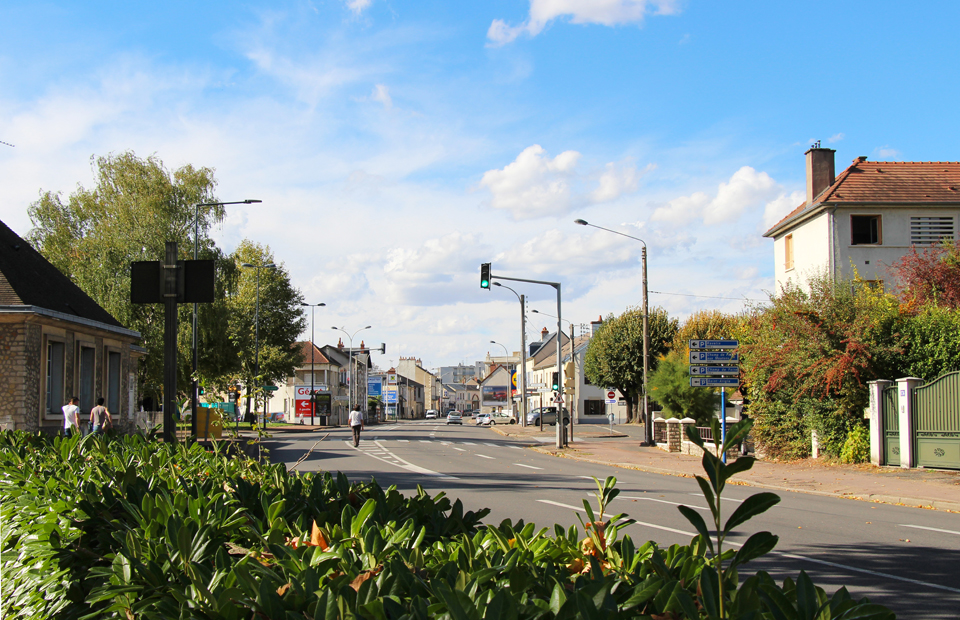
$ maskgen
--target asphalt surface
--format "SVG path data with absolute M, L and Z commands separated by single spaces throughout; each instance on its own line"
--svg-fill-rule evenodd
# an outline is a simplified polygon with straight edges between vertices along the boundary
M 636 541 L 653 540 L 662 546 L 688 544 L 695 531 L 676 508 L 682 504 L 709 514 L 696 480 L 553 457 L 529 449 L 539 438 L 516 440 L 473 425 L 468 418 L 463 426 L 447 426 L 444 421 L 417 421 L 369 427 L 363 433 L 360 447 L 354 448 L 347 428 L 303 434 L 279 435 L 269 442 L 272 461 L 293 465 L 313 447 L 313 452 L 297 467 L 298 471 L 341 471 L 354 481 L 376 480 L 383 486 L 395 485 L 402 491 L 414 491 L 419 484 L 432 494 L 442 491 L 462 501 L 466 510 L 492 509 L 485 522 L 522 519 L 543 526 L 580 524 L 575 513 L 583 513 L 582 499 L 589 499 L 596 508 L 594 477 L 616 476 L 621 494 L 612 507 L 638 521 L 624 530 Z M 767 530 L 781 537 L 775 552 L 745 566 L 740 574 L 764 569 L 779 581 L 805 571 L 830 594 L 845 585 L 855 598 L 865 596 L 894 610 L 899 618 L 960 619 L 960 515 L 900 506 L 868 503 L 794 492 L 778 492 L 782 502 L 766 513 L 747 522 L 730 540 L 736 546 L 756 531 Z M 728 484 L 723 493 L 726 516 L 758 489 Z M 552 427 L 543 433 L 543 441 L 552 441 Z

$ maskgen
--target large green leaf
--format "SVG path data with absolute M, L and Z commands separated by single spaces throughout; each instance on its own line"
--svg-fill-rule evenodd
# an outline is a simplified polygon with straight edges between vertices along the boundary
M 753 517 L 766 511 L 780 502 L 780 497 L 774 493 L 765 492 L 752 495 L 741 503 L 727 521 L 723 530 L 724 535 L 728 534 L 735 528 Z

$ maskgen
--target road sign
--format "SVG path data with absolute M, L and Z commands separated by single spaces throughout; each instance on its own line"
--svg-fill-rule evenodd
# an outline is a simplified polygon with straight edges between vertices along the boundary
M 559 395 L 553 400 L 554 403 L 559 404 L 563 404 L 563 397 Z
M 608 390 L 605 395 L 606 396 L 605 400 L 606 404 L 617 404 L 617 396 L 615 390 Z
M 690 377 L 690 383 L 692 387 L 738 387 L 739 383 L 739 379 L 735 377 Z
M 699 376 L 706 375 L 738 375 L 739 371 L 739 366 L 702 366 L 690 365 L 690 375 L 695 375 Z
M 262 386 L 263 390 L 267 391 L 272 392 L 278 391 L 278 386 L 270 385 L 266 385 Z
M 724 351 L 690 351 L 690 364 L 725 364 L 727 365 L 740 363 L 738 352 Z
M 386 392 L 386 403 L 398 403 L 398 391 L 395 389 L 388 389 Z
M 721 339 L 717 340 L 689 340 L 689 347 L 691 350 L 702 349 L 730 349 L 737 348 L 739 344 L 738 340 L 726 339 Z

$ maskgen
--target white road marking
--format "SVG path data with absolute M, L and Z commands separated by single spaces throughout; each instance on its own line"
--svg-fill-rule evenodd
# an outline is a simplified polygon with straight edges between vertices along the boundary
M 509 445 L 508 448 L 522 450 L 523 448 L 517 446 Z
M 842 564 L 801 555 L 778 551 L 772 551 L 773 554 L 788 558 L 816 563 L 844 570 L 866 574 L 878 577 L 890 579 L 947 591 L 955 593 L 960 593 L 959 589 L 891 574 Z M 635 521 L 635 524 L 685 535 L 692 537 L 696 535 L 695 533 L 644 522 Z M 582 508 L 547 500 L 536 500 L 540 502 L 566 508 L 581 512 L 587 512 Z M 742 543 L 727 541 L 727 544 L 733 547 L 742 547 Z
M 576 476 L 579 478 L 594 481 L 595 479 L 595 477 L 591 476 Z
M 899 524 L 899 526 L 904 527 L 926 530 L 957 535 L 960 535 L 960 531 L 955 531 L 951 530 L 928 527 L 915 525 L 903 524 Z
M 476 456 L 483 458 L 489 459 L 491 460 L 495 460 L 495 457 L 491 457 L 486 455 L 480 454 L 476 454 Z
M 709 511 L 709 508 L 705 507 L 693 506 L 686 504 L 657 499 L 655 498 L 639 496 L 619 496 L 615 499 L 621 499 L 636 500 L 649 501 L 679 506 L 683 505 L 693 509 Z
M 467 450 L 458 447 L 454 447 L 455 450 L 461 451 L 465 451 Z
M 463 442 L 462 441 L 463 445 L 469 445 L 474 446 L 478 445 L 476 443 L 468 442 Z
M 543 468 L 519 463 L 515 463 L 515 465 L 536 470 L 542 470 Z
M 424 443 L 430 443 L 430 440 L 419 440 L 419 442 Z
M 741 503 L 746 500 L 743 500 L 735 499 L 723 497 L 724 498 L 720 498 L 724 501 L 729 501 L 739 503 Z M 689 495 L 697 497 L 702 497 L 704 496 L 700 493 L 689 493 Z
M 441 445 L 451 445 L 452 442 L 448 441 L 440 441 Z
M 457 480 L 458 478 L 423 468 L 408 462 L 392 454 L 379 442 L 377 442 L 378 447 L 385 452 L 390 455 L 390 458 L 386 458 L 368 450 L 366 451 L 355 448 L 357 451 L 383 462 L 412 472 L 434 477 L 444 480 Z
M 484 443 L 483 445 L 489 446 L 492 447 L 500 447 L 496 444 L 490 443 Z
M 407 439 L 400 439 L 396 441 L 404 443 L 408 443 L 411 441 Z

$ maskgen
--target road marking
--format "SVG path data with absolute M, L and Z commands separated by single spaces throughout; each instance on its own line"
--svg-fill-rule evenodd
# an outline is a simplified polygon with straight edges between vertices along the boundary
M 468 442 L 463 442 L 462 441 L 463 445 L 469 445 L 474 446 L 478 445 L 476 443 Z
M 467 450 L 458 447 L 454 447 L 455 450 L 461 451 L 465 451 Z
M 657 499 L 648 497 L 638 496 L 619 496 L 615 499 L 643 500 L 679 506 L 686 506 L 693 509 L 709 511 L 709 508 L 696 506 L 693 506 L 686 504 Z
M 515 465 L 536 470 L 542 470 L 543 468 L 519 463 L 515 463 Z
M 842 564 L 801 555 L 778 551 L 772 551 L 771 554 L 779 555 L 787 558 L 811 562 L 853 572 L 857 572 L 870 575 L 947 591 L 955 593 L 960 593 L 959 589 L 891 574 Z M 644 522 L 634 521 L 635 524 L 685 535 L 692 537 L 696 535 L 695 533 Z M 539 502 L 558 506 L 585 513 L 585 509 L 549 500 L 536 500 Z M 733 547 L 742 547 L 742 544 L 727 540 L 727 544 Z
M 522 450 L 523 448 L 517 446 L 509 445 L 508 448 Z
M 729 498 L 722 497 L 724 498 L 720 498 L 724 501 L 729 501 L 739 503 L 741 503 L 746 500 L 742 500 Z M 702 497 L 704 496 L 700 493 L 689 493 L 688 495 L 694 496 L 697 497 Z
M 451 445 L 452 442 L 448 441 L 440 441 L 441 445 Z
M 405 439 L 399 439 L 398 442 L 409 443 L 410 441 L 411 440 Z
M 899 524 L 899 526 L 904 527 L 926 530 L 957 535 L 960 535 L 960 531 L 955 531 L 951 530 L 928 527 L 915 525 L 903 524 Z
M 419 440 L 420 443 L 431 443 L 430 440 Z
M 476 456 L 492 460 L 496 460 L 495 457 L 491 457 L 486 455 L 480 454 L 476 454 Z
M 496 444 L 490 443 L 484 443 L 483 445 L 489 446 L 492 447 L 500 447 Z

